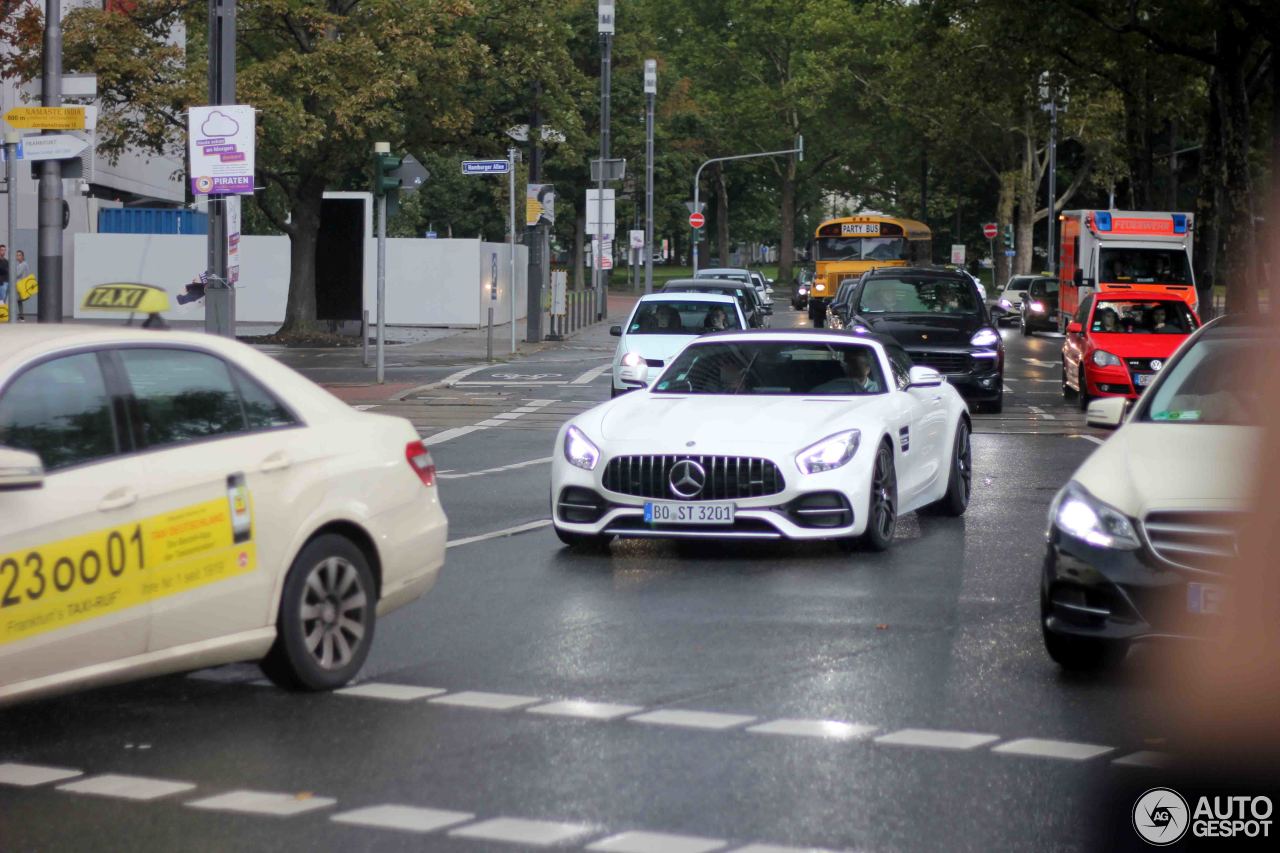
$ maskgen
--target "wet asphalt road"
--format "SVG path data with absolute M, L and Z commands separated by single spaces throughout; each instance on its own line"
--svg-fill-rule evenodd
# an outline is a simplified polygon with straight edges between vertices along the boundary
M 301 695 L 259 685 L 249 664 L 99 690 L 0 711 L 0 760 L 185 783 L 194 786 L 143 801 L 0 783 L 0 849 L 189 850 L 511 850 L 535 846 L 648 851 L 823 849 L 912 850 L 1087 849 L 1095 793 L 1111 785 L 1141 785 L 1150 772 L 1113 761 L 1166 746 L 1140 648 L 1116 674 L 1091 678 L 1063 676 L 1045 655 L 1039 640 L 1037 595 L 1046 508 L 1053 494 L 1095 446 L 1079 412 L 1058 394 L 1057 338 L 1022 339 L 1006 329 L 1008 396 L 1003 416 L 975 416 L 973 502 L 963 519 L 904 517 L 890 552 L 845 554 L 830 546 L 615 544 L 606 556 L 564 550 L 545 524 L 550 446 L 560 422 L 608 396 L 606 365 L 613 344 L 602 329 L 518 363 L 489 367 L 377 409 L 411 417 L 434 448 L 453 541 L 440 582 L 428 596 L 382 621 L 361 682 L 428 688 L 406 700 L 345 695 Z M 283 793 L 292 817 L 204 809 L 189 804 L 237 790 Z M 805 325 L 802 315 L 780 311 L 776 325 Z M 435 811 L 376 810 L 354 811 L 387 804 Z M 493 416 L 531 406 L 533 411 L 506 421 Z M 561 699 L 600 703 L 544 707 Z

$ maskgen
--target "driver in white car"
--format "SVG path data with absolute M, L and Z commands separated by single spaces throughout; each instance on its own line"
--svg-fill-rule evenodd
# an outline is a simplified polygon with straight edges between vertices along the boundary
M 825 393 L 870 394 L 879 393 L 882 389 L 877 378 L 872 375 L 873 367 L 870 352 L 864 348 L 852 348 L 844 351 L 841 363 L 846 375 L 829 380 L 815 387 L 814 392 Z

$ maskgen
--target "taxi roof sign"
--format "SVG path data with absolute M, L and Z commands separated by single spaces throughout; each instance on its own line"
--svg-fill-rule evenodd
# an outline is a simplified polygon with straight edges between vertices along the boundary
M 116 282 L 96 285 L 88 291 L 83 300 L 82 309 L 88 311 L 113 311 L 146 314 L 156 316 L 170 309 L 170 300 L 167 291 L 158 286 L 138 283 Z

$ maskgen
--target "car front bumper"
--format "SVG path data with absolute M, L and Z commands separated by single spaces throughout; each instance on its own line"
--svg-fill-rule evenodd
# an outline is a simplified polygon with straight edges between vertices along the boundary
M 1192 585 L 1223 587 L 1223 575 L 1172 567 L 1157 558 L 1145 545 L 1137 550 L 1122 550 L 1097 547 L 1055 528 L 1051 533 L 1044 560 L 1041 595 L 1043 627 L 1046 631 L 1061 635 L 1123 641 L 1163 637 L 1206 639 L 1217 635 L 1223 623 L 1217 614 L 1197 612 L 1202 591 Z
M 942 373 L 948 381 L 966 400 L 980 402 L 998 400 L 1003 392 L 1003 353 L 972 348 L 934 347 L 927 349 L 913 347 L 906 349 L 915 364 L 933 368 Z

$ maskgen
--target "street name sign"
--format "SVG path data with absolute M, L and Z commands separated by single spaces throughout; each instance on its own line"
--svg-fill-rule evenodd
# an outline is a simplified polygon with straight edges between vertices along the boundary
M 46 135 L 31 135 L 23 137 L 18 147 L 18 159 L 31 161 L 44 160 L 59 160 L 77 157 L 89 146 L 86 140 L 66 134 Z
M 462 161 L 462 174 L 468 175 L 507 174 L 510 169 L 509 161 L 504 159 Z

